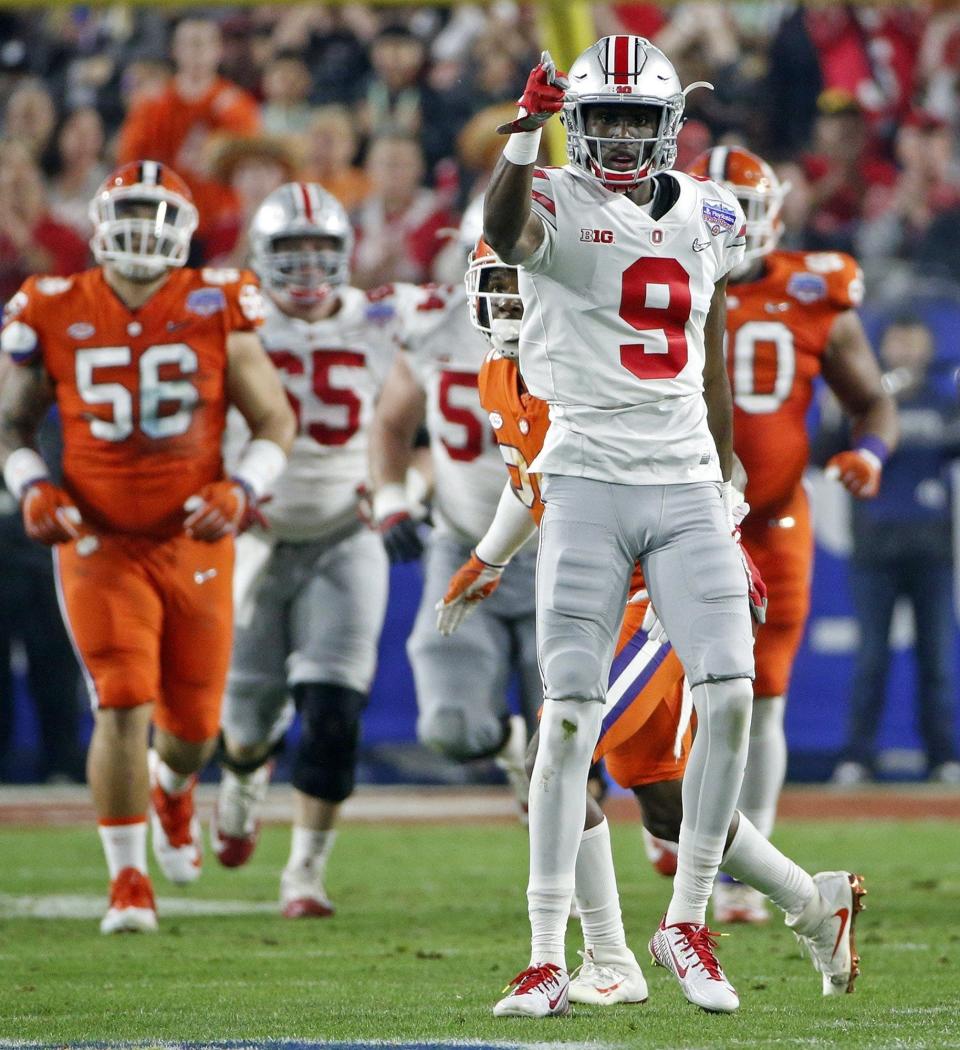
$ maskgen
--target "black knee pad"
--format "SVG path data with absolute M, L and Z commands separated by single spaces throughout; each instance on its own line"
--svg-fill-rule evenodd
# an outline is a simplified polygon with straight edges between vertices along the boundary
M 355 784 L 355 770 L 360 733 L 360 718 L 368 699 L 366 694 L 344 686 L 326 683 L 304 683 L 294 687 L 293 695 L 301 720 L 301 737 L 294 757 L 292 781 L 295 788 L 312 797 L 335 803 L 342 802 L 352 794 Z
M 236 774 L 241 775 L 251 774 L 264 765 L 274 757 L 284 750 L 284 741 L 283 737 L 276 741 L 265 755 L 255 760 L 245 761 L 239 761 L 228 754 L 222 730 L 218 738 L 216 750 L 213 757 L 213 761 Z

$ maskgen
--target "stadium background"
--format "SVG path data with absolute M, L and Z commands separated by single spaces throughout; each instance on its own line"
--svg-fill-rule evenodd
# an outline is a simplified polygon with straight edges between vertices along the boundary
M 944 385 L 955 388 L 960 355 L 960 278 L 952 237 L 936 241 L 936 219 L 948 230 L 960 204 L 956 143 L 960 18 L 950 4 L 800 8 L 780 3 L 646 5 L 547 3 L 434 6 L 401 4 L 259 8 L 7 8 L 0 13 L 0 97 L 7 99 L 3 142 L 17 136 L 11 102 L 18 88 L 37 84 L 49 93 L 58 123 L 79 105 L 97 109 L 107 128 L 99 160 L 109 162 L 111 142 L 123 119 L 124 71 L 164 58 L 171 24 L 180 14 L 208 15 L 221 24 L 227 43 L 225 72 L 262 98 L 263 57 L 298 17 L 315 25 L 308 32 L 309 103 L 343 103 L 356 115 L 369 90 L 372 75 L 362 62 L 383 27 L 402 25 L 423 41 L 427 58 L 420 97 L 426 125 L 443 130 L 431 140 L 426 180 L 444 213 L 455 216 L 483 182 L 488 139 L 482 132 L 497 121 L 481 114 L 467 139 L 463 130 L 479 109 L 516 98 L 531 59 L 547 44 L 563 67 L 598 32 L 623 28 L 660 38 L 681 66 L 684 82 L 704 76 L 719 88 L 707 101 L 691 102 L 680 164 L 711 142 L 743 142 L 769 156 L 808 196 L 788 209 L 787 246 L 855 250 L 868 273 L 864 320 L 875 344 L 889 319 L 908 307 L 930 325 L 936 337 L 938 373 Z M 793 681 L 786 719 L 793 779 L 823 779 L 842 743 L 856 629 L 846 585 L 847 499 L 813 470 L 810 481 L 817 511 L 817 557 L 811 618 Z M 390 606 L 381 644 L 379 669 L 365 723 L 363 775 L 369 779 L 464 776 L 404 748 L 414 740 L 415 702 L 404 646 L 419 599 L 420 568 L 402 565 L 392 571 Z M 944 174 L 932 230 L 907 232 L 898 240 L 877 241 L 877 232 L 897 213 L 899 191 L 910 171 L 899 141 L 907 128 L 950 139 L 952 156 Z M 879 737 L 891 776 L 919 775 L 914 721 L 910 616 L 895 617 L 890 696 Z M 863 162 L 848 177 L 861 180 L 861 203 L 826 199 L 821 207 L 809 207 L 821 160 L 817 139 L 823 119 L 854 115 L 866 126 Z M 22 654 L 15 652 L 16 690 L 10 779 L 27 779 L 36 767 L 37 731 L 23 676 Z M 339 84 L 322 70 L 334 40 L 359 64 Z M 54 195 L 64 172 L 42 158 L 42 179 Z M 484 82 L 483 107 L 471 95 L 471 82 Z M 84 712 L 80 732 L 85 743 L 90 721 Z

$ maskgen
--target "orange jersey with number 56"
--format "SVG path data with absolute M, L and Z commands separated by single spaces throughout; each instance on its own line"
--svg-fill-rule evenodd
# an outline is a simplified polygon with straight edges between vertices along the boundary
M 255 329 L 262 317 L 263 305 L 255 278 L 246 271 L 177 269 L 142 307 L 131 311 L 113 292 L 99 267 L 68 278 L 30 277 L 5 308 L 2 346 L 17 364 L 41 363 L 53 384 L 62 422 L 64 483 L 87 522 L 97 530 L 165 538 L 181 530 L 185 499 L 222 475 L 221 442 L 226 412 L 227 339 L 232 332 Z
M 863 294 L 862 273 L 854 259 L 842 253 L 773 251 L 764 258 L 764 273 L 757 281 L 727 285 L 727 360 L 734 402 L 734 448 L 749 475 L 746 496 L 753 516 L 766 515 L 787 503 L 799 484 L 810 453 L 805 418 L 812 399 L 814 378 L 818 375 L 836 316 L 860 304 Z

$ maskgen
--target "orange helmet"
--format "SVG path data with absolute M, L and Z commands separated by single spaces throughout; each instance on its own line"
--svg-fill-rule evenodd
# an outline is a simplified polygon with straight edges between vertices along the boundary
M 782 232 L 781 209 L 790 184 L 781 182 L 772 167 L 760 157 L 740 146 L 718 146 L 701 153 L 687 169 L 689 174 L 708 178 L 726 187 L 739 199 L 746 217 L 746 248 L 744 256 L 744 266 L 774 250 Z
M 518 268 L 502 262 L 481 236 L 468 257 L 468 265 L 464 280 L 467 296 L 471 324 L 488 338 L 495 348 L 508 357 L 517 357 L 523 309 L 521 297 L 518 292 L 489 290 L 489 282 L 494 269 L 518 274 Z
M 197 226 L 198 213 L 187 185 L 171 168 L 157 161 L 145 160 L 125 164 L 106 178 L 89 205 L 88 214 L 94 228 L 91 248 L 98 265 L 108 262 L 120 273 L 131 280 L 148 281 L 156 278 L 169 268 L 183 266 L 187 260 L 191 237 Z

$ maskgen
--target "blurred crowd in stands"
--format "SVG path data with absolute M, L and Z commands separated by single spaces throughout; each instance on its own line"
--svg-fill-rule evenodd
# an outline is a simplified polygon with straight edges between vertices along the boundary
M 246 261 L 246 222 L 267 193 L 293 177 L 318 181 L 345 203 L 357 228 L 353 283 L 368 288 L 389 281 L 459 280 L 462 262 L 451 235 L 467 202 L 482 190 L 503 144 L 494 127 L 514 115 L 517 98 L 543 44 L 535 5 L 499 0 L 485 5 L 401 6 L 299 4 L 256 7 L 67 6 L 0 9 L 0 301 L 5 301 L 31 272 L 66 274 L 89 266 L 87 203 L 114 164 L 147 157 L 170 163 L 190 184 L 202 218 L 191 261 L 240 266 Z M 792 187 L 785 206 L 783 247 L 850 250 L 865 268 L 868 301 L 900 305 L 923 290 L 960 299 L 960 9 L 948 0 L 902 5 L 815 5 L 745 2 L 592 4 L 598 35 L 623 31 L 648 36 L 676 62 L 683 83 L 708 80 L 716 90 L 692 92 L 680 141 L 679 168 L 712 144 L 742 143 L 769 159 Z M 45 712 L 58 705 L 63 683 L 33 681 L 49 765 L 42 773 L 80 776 L 78 751 L 56 755 L 58 731 Z M 9 732 L 10 689 L 0 670 L 0 780 Z M 0 602 L 0 661 L 25 623 L 5 616 Z M 36 552 L 24 547 L 25 581 L 36 575 Z M 15 521 L 17 508 L 0 503 L 0 519 Z
M 482 188 L 501 145 L 493 129 L 515 100 L 542 45 L 534 5 L 502 1 L 489 5 L 398 7 L 304 5 L 230 8 L 67 7 L 8 9 L 0 13 L 0 98 L 4 99 L 0 153 L 0 296 L 14 290 L 25 274 L 40 269 L 66 273 L 84 264 L 88 200 L 111 164 L 145 156 L 165 160 L 187 177 L 202 216 L 197 258 L 226 264 L 244 261 L 244 223 L 266 192 L 293 175 L 316 180 L 336 194 L 351 211 L 359 234 L 354 276 L 360 285 L 443 276 L 444 231 L 455 225 L 466 201 Z M 717 90 L 693 92 L 681 141 L 680 167 L 712 143 L 742 142 L 772 160 L 793 186 L 786 213 L 788 246 L 845 249 L 858 254 L 872 279 L 896 293 L 913 269 L 949 280 L 960 271 L 960 252 L 953 231 L 960 209 L 960 170 L 955 149 L 960 116 L 960 11 L 944 0 L 907 6 L 826 5 L 812 8 L 776 3 L 592 4 L 599 32 L 634 32 L 649 36 L 676 61 L 683 81 L 708 80 Z

